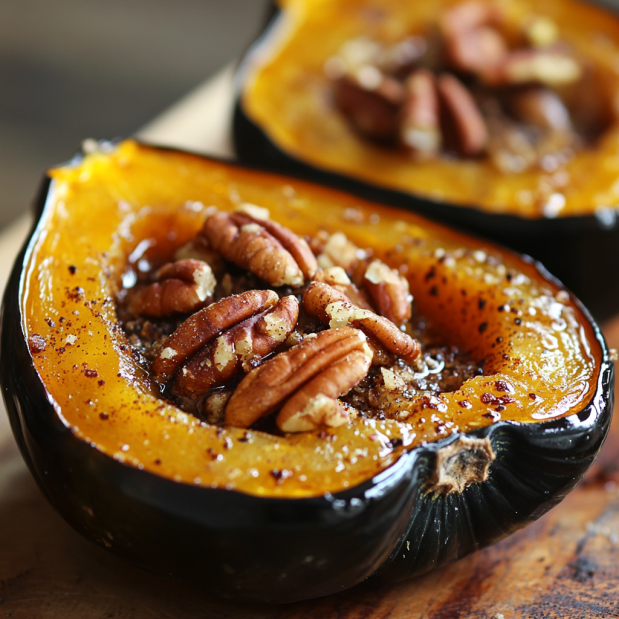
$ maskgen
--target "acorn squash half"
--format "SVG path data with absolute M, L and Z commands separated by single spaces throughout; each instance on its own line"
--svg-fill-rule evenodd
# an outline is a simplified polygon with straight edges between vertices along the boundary
M 326 595 L 350 587 L 371 576 L 392 581 L 422 573 L 496 541 L 531 522 L 560 501 L 578 483 L 598 453 L 610 424 L 613 399 L 613 364 L 601 332 L 580 303 L 537 265 L 512 253 L 421 218 L 330 189 L 225 162 L 126 141 L 114 146 L 102 142 L 100 149 L 50 171 L 37 205 L 37 222 L 14 267 L 3 304 L 0 377 L 12 428 L 28 466 L 48 500 L 79 533 L 130 562 L 220 595 L 283 602 Z M 129 257 L 138 248 L 144 258 L 168 255 L 199 230 L 207 205 L 229 210 L 240 200 L 270 208 L 272 218 L 300 234 L 337 230 L 407 274 L 417 312 L 426 316 L 445 342 L 464 350 L 484 370 L 451 393 L 411 400 L 417 409 L 407 422 L 359 418 L 339 428 L 290 435 L 212 426 L 178 409 L 162 396 L 134 355 L 117 318 L 115 300 Z M 286 469 L 292 474 L 283 480 L 271 471 Z
M 349 190 L 369 199 L 389 203 L 474 232 L 535 257 L 572 290 L 598 318 L 607 318 L 619 308 L 619 271 L 613 266 L 619 262 L 619 224 L 617 220 L 619 160 L 616 155 L 619 143 L 617 108 L 619 80 L 615 67 L 619 52 L 619 20 L 615 14 L 579 0 L 552 0 L 541 5 L 531 0 L 512 0 L 506 3 L 484 2 L 505 11 L 507 20 L 513 28 L 538 15 L 556 25 L 563 41 L 592 69 L 591 78 L 575 89 L 606 114 L 604 132 L 563 165 L 546 171 L 538 166 L 519 173 L 503 173 L 485 157 L 459 159 L 440 157 L 416 162 L 406 150 L 389 148 L 361 137 L 342 114 L 334 100 L 333 85 L 325 73 L 325 62 L 336 55 L 346 41 L 362 36 L 388 43 L 435 28 L 443 13 L 463 0 L 439 0 L 433 3 L 372 0 L 289 0 L 279 3 L 281 11 L 247 55 L 240 68 L 234 123 L 234 142 L 239 159 Z

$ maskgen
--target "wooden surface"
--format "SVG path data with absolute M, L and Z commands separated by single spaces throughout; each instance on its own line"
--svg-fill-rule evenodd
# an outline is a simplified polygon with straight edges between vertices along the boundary
M 614 424 L 603 451 L 587 478 L 562 504 L 534 524 L 494 546 L 414 581 L 379 589 L 362 584 L 349 591 L 328 598 L 278 607 L 232 602 L 212 597 L 132 567 L 78 536 L 46 503 L 23 463 L 8 428 L 5 412 L 0 411 L 0 619 L 74 619 L 106 618 L 125 619 L 267 618 L 374 619 L 541 618 L 619 618 L 619 417 Z M 229 110 L 231 75 L 229 69 L 139 133 L 151 141 L 222 154 L 229 153 Z M 26 232 L 29 221 L 24 218 L 0 236 L 0 286 L 4 286 L 12 258 Z M 619 348 L 619 319 L 605 326 L 610 345 Z

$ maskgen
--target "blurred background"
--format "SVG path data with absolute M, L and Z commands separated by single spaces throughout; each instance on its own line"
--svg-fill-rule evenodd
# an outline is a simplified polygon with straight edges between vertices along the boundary
M 112 138 L 132 134 L 231 60 L 238 57 L 259 31 L 267 13 L 267 0 L 0 0 L 0 228 L 29 209 L 41 177 L 46 169 L 71 157 L 85 137 Z

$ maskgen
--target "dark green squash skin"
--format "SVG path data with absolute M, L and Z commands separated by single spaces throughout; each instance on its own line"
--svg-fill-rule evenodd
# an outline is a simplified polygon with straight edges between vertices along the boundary
M 368 200 L 387 204 L 416 212 L 426 217 L 473 233 L 532 257 L 540 262 L 581 300 L 598 320 L 606 319 L 619 311 L 619 216 L 612 210 L 607 221 L 595 215 L 529 219 L 513 215 L 495 214 L 477 208 L 473 205 L 466 206 L 437 201 L 424 197 L 368 183 L 337 173 L 314 167 L 280 149 L 270 138 L 265 128 L 258 125 L 244 112 L 242 101 L 244 77 L 249 65 L 249 58 L 262 46 L 268 46 L 270 37 L 276 32 L 281 10 L 276 10 L 269 25 L 248 52 L 238 71 L 233 122 L 233 141 L 238 158 L 245 163 L 262 166 L 275 171 L 302 177 L 308 180 L 356 194 Z
M 599 329 L 592 323 L 603 354 L 595 395 L 580 413 L 552 421 L 529 424 L 501 422 L 469 435 L 490 438 L 496 455 L 488 480 L 446 497 L 426 494 L 424 489 L 433 470 L 437 450 L 456 439 L 456 435 L 410 451 L 377 477 L 344 492 L 310 499 L 275 499 L 178 483 L 116 461 L 77 437 L 62 423 L 34 367 L 23 332 L 19 301 L 25 265 L 38 232 L 35 228 L 16 261 L 3 301 L 0 347 L 0 383 L 13 431 L 23 456 L 43 493 L 54 507 L 80 534 L 136 565 L 223 596 L 282 603 L 327 595 L 350 587 L 371 576 L 374 581 L 390 582 L 421 574 L 499 540 L 536 519 L 560 501 L 581 479 L 600 450 L 610 424 L 613 405 L 614 367 Z M 45 183 L 38 202 L 37 217 L 42 214 L 50 185 Z

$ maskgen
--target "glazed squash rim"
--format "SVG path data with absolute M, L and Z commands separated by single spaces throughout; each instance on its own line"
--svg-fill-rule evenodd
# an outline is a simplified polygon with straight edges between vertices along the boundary
M 595 388 L 589 400 L 583 403 L 580 411 L 544 421 L 524 422 L 502 420 L 485 427 L 464 432 L 456 432 L 438 440 L 404 450 L 396 461 L 377 474 L 358 484 L 333 493 L 308 497 L 262 496 L 234 488 L 230 489 L 197 486 L 185 481 L 179 482 L 146 470 L 141 470 L 129 463 L 118 462 L 110 455 L 89 445 L 62 422 L 54 407 L 54 403 L 35 367 L 24 336 L 23 314 L 19 306 L 20 325 L 19 340 L 26 349 L 30 359 L 30 369 L 37 375 L 37 381 L 49 404 L 46 410 L 54 415 L 54 424 L 85 446 L 101 453 L 111 462 L 122 465 L 122 470 L 129 468 L 170 482 L 207 490 L 220 490 L 226 493 L 234 492 L 251 498 L 275 501 L 282 498 L 314 502 L 319 501 L 331 502 L 337 498 L 348 499 L 361 494 L 369 498 L 376 492 L 380 493 L 380 486 L 403 474 L 403 470 L 420 456 L 433 453 L 457 440 L 459 436 L 490 437 L 497 431 L 509 427 L 541 432 L 545 430 L 560 431 L 578 427 L 582 429 L 583 424 L 594 427 L 603 413 L 608 374 L 613 368 L 608 348 L 599 327 L 579 300 L 569 293 L 570 300 L 582 314 L 584 320 L 590 324 L 594 338 L 600 348 L 600 362 L 589 382 L 595 381 Z M 16 262 L 5 295 L 5 305 L 20 303 L 24 291 L 25 267 L 31 256 L 42 222 L 42 217 L 55 182 L 47 175 L 43 181 L 36 205 L 35 220 Z M 187 155 L 241 169 L 264 173 L 270 176 L 283 176 L 264 166 L 249 165 L 176 148 L 156 146 L 145 141 L 134 140 L 140 146 Z M 502 252 L 516 257 L 533 266 L 542 278 L 563 289 L 561 283 L 546 271 L 544 267 L 527 256 L 521 256 L 510 250 L 500 247 Z M 66 163 L 56 167 L 77 166 L 83 161 L 84 155 L 78 154 Z M 22 453 L 27 453 L 27 449 L 23 443 L 23 428 L 14 428 Z M 10 298 L 14 277 L 19 290 L 14 298 Z M 311 185 L 306 180 L 292 176 L 292 180 Z M 115 146 L 123 140 L 105 143 Z

